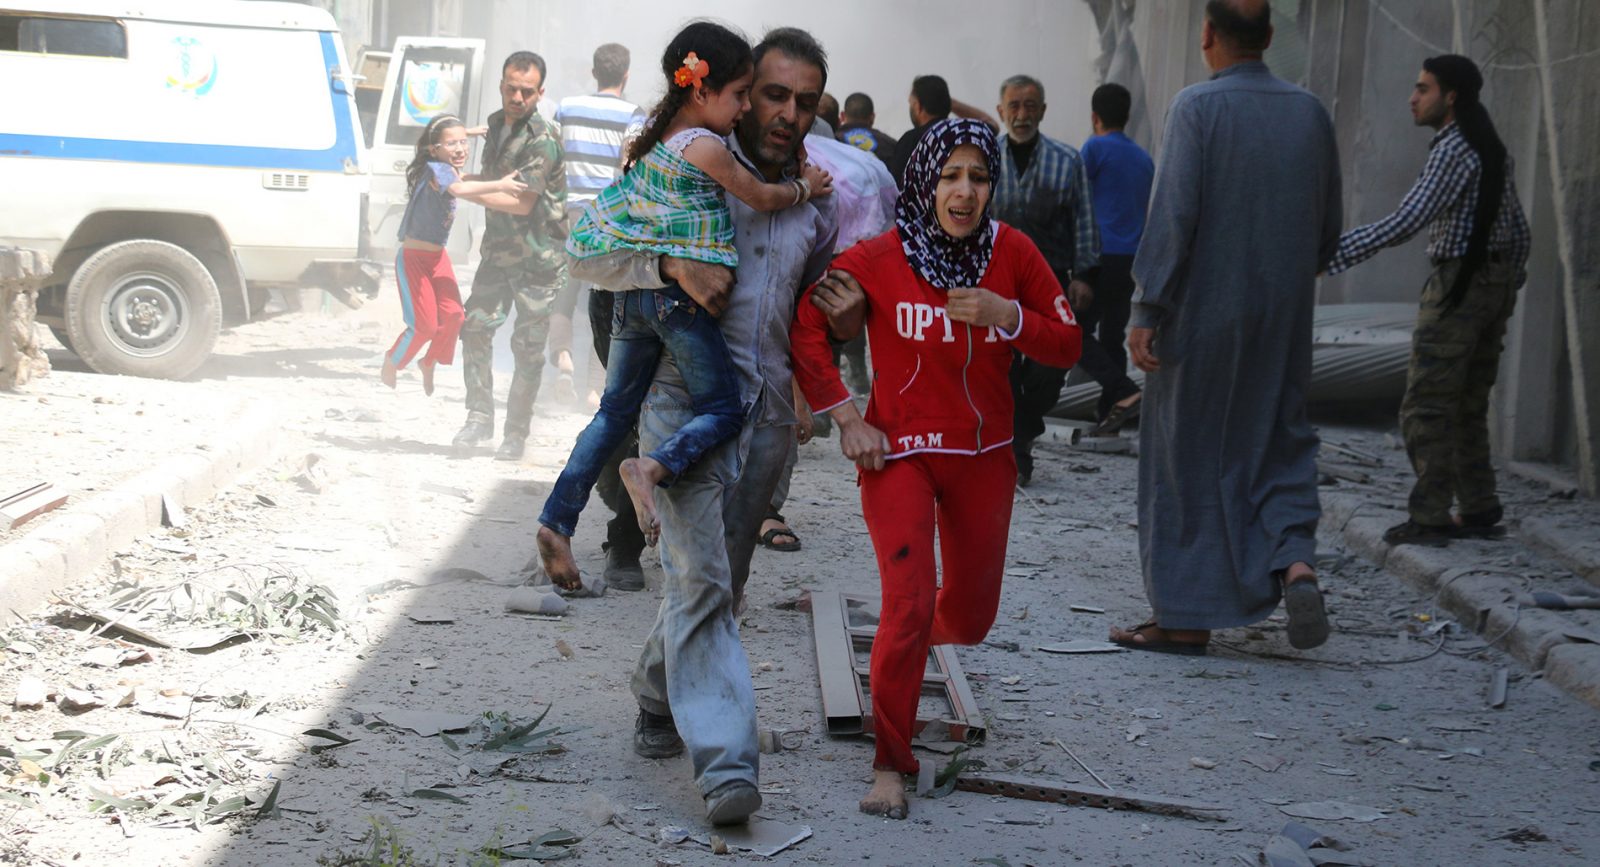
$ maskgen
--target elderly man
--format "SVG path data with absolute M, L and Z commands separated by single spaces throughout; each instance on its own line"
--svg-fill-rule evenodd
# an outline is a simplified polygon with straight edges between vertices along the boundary
M 500 85 L 502 108 L 488 116 L 482 176 L 493 179 L 515 172 L 527 188 L 519 195 L 500 194 L 484 201 L 487 210 L 480 265 L 473 279 L 461 333 L 468 419 L 452 442 L 458 453 L 465 454 L 493 436 L 494 412 L 492 360 L 494 335 L 514 308 L 516 319 L 511 338 L 514 371 L 507 399 L 504 435 L 496 459 L 520 462 L 530 430 L 533 405 L 541 379 L 550 308 L 566 281 L 565 237 L 566 178 L 562 148 L 556 129 L 538 113 L 537 104 L 544 92 L 546 62 L 537 54 L 518 50 L 504 61 Z
M 1084 163 L 1077 148 L 1045 136 L 1038 130 L 1046 110 L 1043 84 L 1028 75 L 1016 75 L 1002 83 L 998 110 L 1007 134 L 1001 146 L 1000 170 L 994 184 L 993 205 L 995 217 L 1025 233 L 1040 248 L 1075 312 L 1089 309 L 1093 295 L 1090 281 L 1099 264 L 1099 237 Z M 1044 415 L 1058 403 L 1067 372 L 1016 353 L 1010 375 L 1014 404 L 1013 447 L 1018 467 L 1018 484 L 1030 484 L 1033 472 L 1032 443 L 1045 432 Z M 1083 329 L 1083 366 L 1112 366 L 1092 338 L 1093 322 L 1081 320 Z
M 834 249 L 837 230 L 828 197 L 777 212 L 761 213 L 730 197 L 740 262 L 732 295 L 726 269 L 628 251 L 575 264 L 577 276 L 611 288 L 658 287 L 673 279 L 719 319 L 740 378 L 742 399 L 752 406 L 742 435 L 714 450 L 657 495 L 665 597 L 634 674 L 633 689 L 640 708 L 633 747 L 640 756 L 662 759 L 687 749 L 710 820 L 715 824 L 743 823 L 760 805 L 754 692 L 735 617 L 760 526 L 784 466 L 796 425 L 788 333 L 798 292 L 823 274 Z M 772 182 L 799 176 L 796 154 L 812 124 L 826 81 L 827 63 L 823 48 L 805 31 L 785 27 L 770 32 L 754 50 L 755 68 L 750 104 L 728 144 L 748 170 Z M 663 359 L 643 408 L 640 425 L 641 448 L 649 451 L 693 415 L 681 376 L 669 356 Z
M 1323 644 L 1330 630 L 1312 566 L 1319 510 L 1315 462 L 1319 441 L 1307 418 L 1316 274 L 1336 252 L 1341 218 L 1340 177 L 1331 119 L 1314 95 L 1274 77 L 1260 59 L 1273 34 L 1265 0 L 1214 0 L 1207 5 L 1200 43 L 1213 80 L 1183 89 L 1171 105 L 1148 221 L 1133 267 L 1137 286 L 1129 345 L 1135 364 L 1148 373 L 1141 423 L 1138 528 L 1145 588 L 1155 616 L 1134 628 L 1112 630 L 1112 640 L 1133 649 L 1204 654 L 1212 630 L 1260 622 L 1286 600 L 1290 645 L 1303 650 Z

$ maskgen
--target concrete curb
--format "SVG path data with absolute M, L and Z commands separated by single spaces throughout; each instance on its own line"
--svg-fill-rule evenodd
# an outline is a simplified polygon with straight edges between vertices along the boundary
M 1369 501 L 1355 495 L 1324 491 L 1321 496 L 1326 525 L 1338 527 L 1349 550 L 1390 572 L 1420 592 L 1437 594 L 1439 605 L 1463 625 L 1474 630 L 1573 696 L 1600 710 L 1600 644 L 1593 643 L 1593 637 L 1558 612 L 1517 606 L 1516 598 L 1522 584 L 1506 571 L 1483 567 L 1481 552 L 1462 547 L 1433 548 L 1414 546 L 1391 548 L 1381 540 L 1385 528 L 1404 519 L 1404 511 L 1372 509 Z M 1591 581 L 1600 578 L 1600 562 L 1592 574 L 1577 569 L 1591 545 L 1583 535 L 1558 527 L 1529 528 L 1538 519 L 1524 521 L 1517 539 L 1544 549 Z M 1577 547 L 1564 544 L 1573 541 L 1582 542 Z
M 139 536 L 162 527 L 162 497 L 167 494 L 182 507 L 203 503 L 240 476 L 267 463 L 276 446 L 281 424 L 263 403 L 248 406 L 226 424 L 227 442 L 200 453 L 179 455 L 71 508 L 71 512 L 54 518 L 21 539 L 0 547 L 0 622 L 14 622 L 48 600 L 50 595 L 87 575 L 116 550 Z
M 1596 538 L 1593 527 L 1576 527 L 1560 523 L 1548 518 L 1532 517 L 1521 520 L 1519 537 L 1541 551 L 1555 558 L 1571 571 L 1593 584 L 1600 586 L 1600 539 Z

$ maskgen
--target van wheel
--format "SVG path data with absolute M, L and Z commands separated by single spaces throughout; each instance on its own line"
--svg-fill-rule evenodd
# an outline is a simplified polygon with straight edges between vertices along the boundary
M 271 300 L 271 290 L 263 287 L 255 286 L 247 286 L 247 294 L 250 318 L 254 319 L 261 315 Z
M 70 346 L 88 366 L 99 373 L 132 375 L 155 378 L 181 378 L 193 372 L 208 358 L 220 329 L 220 296 L 214 279 L 198 259 L 177 245 L 151 240 L 131 240 L 113 244 L 98 251 L 79 267 L 67 286 L 64 315 Z
M 49 330 L 56 340 L 65 348 L 70 351 L 74 351 L 70 341 L 70 337 L 64 325 L 49 325 Z

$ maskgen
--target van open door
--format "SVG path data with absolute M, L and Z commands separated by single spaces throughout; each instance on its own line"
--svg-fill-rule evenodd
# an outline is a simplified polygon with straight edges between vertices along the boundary
M 480 87 L 485 41 L 478 39 L 434 37 L 399 37 L 386 57 L 381 51 L 364 52 L 359 66 L 368 86 L 382 81 L 382 92 L 366 97 L 377 105 L 370 117 L 363 111 L 363 122 L 371 124 L 369 136 L 372 176 L 368 218 L 373 257 L 391 261 L 399 242 L 396 236 L 407 200 L 405 169 L 414 155 L 416 142 L 430 119 L 442 113 L 458 115 L 470 126 L 480 121 L 468 116 Z M 469 215 L 460 208 L 446 249 L 458 266 L 465 265 L 473 242 Z M 477 165 L 474 157 L 467 165 Z

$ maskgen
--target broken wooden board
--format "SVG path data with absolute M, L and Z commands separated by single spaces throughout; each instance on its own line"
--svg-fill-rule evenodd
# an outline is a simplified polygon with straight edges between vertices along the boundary
M 1224 821 L 1223 807 L 1205 803 L 1088 786 L 1071 785 L 1003 775 L 963 775 L 958 778 L 956 789 L 964 791 L 1074 806 L 1137 811 L 1215 821 Z
M 43 482 L 13 493 L 0 500 L 0 521 L 4 521 L 9 528 L 13 529 L 41 514 L 58 508 L 66 502 L 68 495 L 56 488 L 51 483 Z

